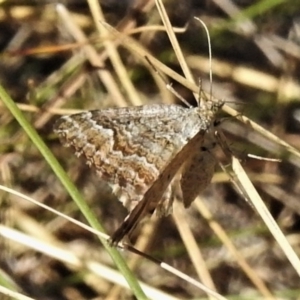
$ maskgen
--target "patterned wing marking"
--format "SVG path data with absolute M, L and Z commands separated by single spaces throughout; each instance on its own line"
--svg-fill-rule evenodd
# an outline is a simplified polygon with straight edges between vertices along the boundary
M 115 194 L 130 211 L 141 201 L 147 191 L 173 159 L 177 153 L 181 151 L 182 147 L 201 130 L 206 131 L 207 125 L 196 109 L 185 108 L 175 105 L 144 105 L 146 106 L 105 109 L 61 117 L 55 124 L 54 129 L 60 138 L 63 145 L 73 147 L 77 156 L 84 154 L 89 165 L 94 166 L 99 176 L 111 185 Z
M 183 147 L 169 163 L 163 171 L 149 189 L 148 189 L 143 198 L 130 213 L 125 219 L 121 225 L 111 237 L 111 243 L 115 245 L 133 230 L 142 218 L 147 214 L 155 209 L 159 201 L 172 180 L 177 172 L 190 154 L 192 152 L 202 144 L 203 142 L 205 131 L 201 130 L 187 143 Z

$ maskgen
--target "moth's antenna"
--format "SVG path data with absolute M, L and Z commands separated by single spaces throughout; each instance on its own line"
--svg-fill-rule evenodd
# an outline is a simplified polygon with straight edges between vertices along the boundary
M 209 31 L 206 25 L 200 18 L 194 17 L 197 21 L 199 21 L 205 30 L 207 38 L 209 54 L 209 68 L 210 86 L 210 101 L 212 101 L 212 56 L 211 43 Z

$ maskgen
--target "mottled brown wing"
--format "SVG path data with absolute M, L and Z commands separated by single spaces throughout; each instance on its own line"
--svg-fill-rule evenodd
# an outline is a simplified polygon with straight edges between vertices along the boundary
M 184 165 L 181 172 L 181 176 L 180 183 L 182 194 L 182 198 L 185 208 L 188 208 L 195 199 L 210 183 L 214 173 L 216 164 L 216 159 L 212 153 L 207 149 L 197 150 L 194 154 L 189 156 Z
M 165 168 L 158 177 L 157 179 L 147 191 L 142 199 L 131 212 L 112 236 L 111 241 L 113 245 L 117 244 L 126 235 L 131 232 L 143 217 L 150 211 L 154 209 L 157 203 L 181 166 L 190 155 L 200 150 L 201 145 L 203 142 L 205 131 L 201 130 L 187 143 L 186 143 Z
M 189 140 L 195 136 L 197 132 L 207 130 L 207 125 L 200 115 L 197 109 L 185 108 L 175 105 L 146 105 L 144 106 L 98 110 L 61 117 L 55 124 L 54 129 L 64 146 L 72 146 L 78 156 L 84 154 L 89 164 L 95 167 L 100 177 L 111 185 L 115 193 L 125 207 L 132 211 L 143 198 L 145 194 L 176 155 Z M 164 192 L 165 188 L 160 194 Z

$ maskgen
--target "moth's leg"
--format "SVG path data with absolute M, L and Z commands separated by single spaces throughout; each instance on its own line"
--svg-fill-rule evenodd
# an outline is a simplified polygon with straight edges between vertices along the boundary
M 169 185 L 162 198 L 159 202 L 157 208 L 156 207 L 156 212 L 157 216 L 161 217 L 166 216 L 172 213 L 172 208 L 174 200 L 173 185 L 173 180 L 170 185 Z
M 231 149 L 227 142 L 226 138 L 222 130 L 218 129 L 220 130 L 216 130 L 214 134 L 217 142 L 220 146 L 222 150 L 226 156 L 231 157 L 232 155 L 235 156 L 237 155 L 237 158 L 239 155 L 232 149 Z
M 233 156 L 243 161 L 247 158 L 247 154 L 244 153 L 236 150 L 233 150 L 228 144 L 225 136 L 222 130 L 216 130 L 214 133 L 216 141 L 217 141 L 225 155 L 229 157 Z M 238 182 L 239 182 L 232 173 L 228 171 L 226 167 L 221 163 L 219 163 L 220 166 L 224 172 L 228 175 L 231 182 L 240 195 L 246 200 L 253 209 L 253 206 L 249 198 L 243 188 Z
M 225 155 L 228 157 L 234 156 L 235 157 L 242 161 L 246 159 L 248 155 L 243 152 L 235 149 L 229 145 L 225 136 L 222 129 L 218 128 L 220 125 L 222 123 L 228 120 L 228 119 L 232 119 L 232 117 L 228 117 L 216 120 L 215 120 L 213 125 L 215 129 L 213 134 L 215 139 L 220 146 Z

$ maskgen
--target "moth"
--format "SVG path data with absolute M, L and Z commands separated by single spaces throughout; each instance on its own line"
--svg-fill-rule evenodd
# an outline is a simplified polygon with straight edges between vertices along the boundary
M 64 146 L 73 148 L 77 156 L 84 155 L 89 165 L 94 167 L 98 175 L 112 187 L 113 192 L 129 211 L 128 215 L 120 226 L 111 237 L 111 243 L 115 245 L 131 232 L 143 217 L 156 211 L 161 215 L 168 214 L 172 205 L 171 183 L 178 172 L 180 176 L 180 186 L 183 203 L 185 207 L 189 207 L 196 197 L 210 182 L 214 172 L 216 162 L 213 155 L 206 146 L 206 142 L 212 134 L 216 114 L 225 103 L 220 100 L 206 100 L 201 101 L 198 107 L 184 107 L 177 105 L 156 104 L 140 106 L 119 108 L 111 108 L 84 112 L 59 118 L 54 125 L 54 130 Z

